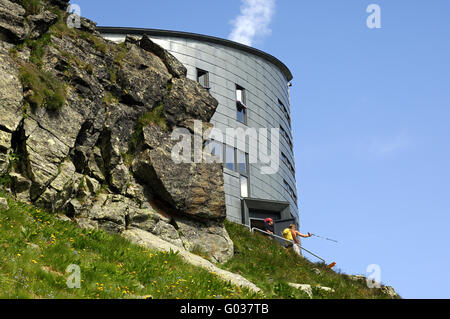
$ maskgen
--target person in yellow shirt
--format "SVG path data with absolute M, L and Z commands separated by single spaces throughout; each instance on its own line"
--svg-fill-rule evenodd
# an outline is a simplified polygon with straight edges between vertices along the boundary
M 287 242 L 286 248 L 294 247 L 293 248 L 293 249 L 299 256 L 300 254 L 301 256 L 299 247 L 300 243 L 297 237 L 298 236 L 305 238 L 311 237 L 312 236 L 311 232 L 306 235 L 299 232 L 296 228 L 295 224 L 290 224 L 289 226 L 290 227 L 283 230 L 283 236 L 286 240 L 293 241 L 296 245 L 290 242 Z

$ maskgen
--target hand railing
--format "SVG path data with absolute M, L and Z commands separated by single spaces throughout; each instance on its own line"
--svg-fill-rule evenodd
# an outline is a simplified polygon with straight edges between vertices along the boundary
M 310 251 L 301 246 L 290 240 L 288 240 L 280 236 L 270 233 L 267 232 L 255 227 L 254 226 L 251 230 L 252 234 L 253 233 L 255 229 L 257 231 L 268 235 L 273 237 L 278 238 L 285 241 L 297 246 L 301 249 L 307 252 L 325 263 L 327 262 L 322 258 L 318 256 Z

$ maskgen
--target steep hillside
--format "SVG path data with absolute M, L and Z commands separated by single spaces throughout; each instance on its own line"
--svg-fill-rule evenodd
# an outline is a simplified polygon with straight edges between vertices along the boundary
M 0 194 L 0 199 L 8 198 L 8 208 L 0 207 L 0 298 L 159 298 L 170 299 L 181 298 L 220 299 L 253 298 L 309 298 L 308 294 L 302 290 L 291 287 L 288 283 L 310 284 L 313 298 L 393 298 L 393 290 L 386 287 L 382 289 L 368 289 L 364 281 L 355 281 L 349 276 L 332 271 L 322 264 L 314 264 L 293 254 L 263 236 L 251 234 L 246 228 L 236 224 L 227 222 L 226 227 L 235 245 L 235 256 L 229 261 L 218 266 L 241 275 L 255 283 L 264 292 L 257 294 L 224 281 L 215 274 L 188 264 L 174 252 L 160 252 L 140 247 L 129 242 L 118 235 L 109 234 L 101 230 L 93 230 L 81 229 L 61 215 L 47 212 L 34 206 L 15 201 L 5 194 Z M 72 264 L 80 266 L 81 288 L 69 289 L 67 283 L 71 272 L 66 273 L 66 268 Z M 316 285 L 333 288 L 336 292 L 330 292 L 317 288 Z
M 115 298 L 152 298 L 156 299 L 195 298 L 221 299 L 236 298 L 253 298 L 261 296 L 227 283 L 214 274 L 186 263 L 176 254 L 153 251 L 132 244 L 118 235 L 109 234 L 101 230 L 90 230 L 82 229 L 72 222 L 60 220 L 63 215 L 56 215 L 31 205 L 17 202 L 8 197 L 9 209 L 0 208 L 0 298 L 14 299 L 19 298 Z M 68 289 L 67 282 L 73 270 L 66 273 L 66 268 L 72 264 L 80 266 L 81 288 Z M 4 198 L 5 194 L 0 194 L 0 199 Z
M 232 259 L 221 266 L 225 269 L 240 274 L 260 287 L 267 298 L 310 298 L 304 290 L 293 288 L 289 283 L 311 285 L 312 298 L 357 298 L 373 298 L 390 299 L 399 297 L 391 287 L 383 286 L 379 289 L 368 289 L 365 278 L 360 276 L 351 276 L 337 272 L 328 268 L 326 264 L 320 263 L 313 263 L 304 258 L 300 258 L 291 250 L 287 250 L 266 236 L 259 233 L 252 234 L 246 227 L 234 223 L 226 222 L 226 228 L 235 245 L 235 253 Z M 328 291 L 317 287 L 329 287 L 335 291 Z

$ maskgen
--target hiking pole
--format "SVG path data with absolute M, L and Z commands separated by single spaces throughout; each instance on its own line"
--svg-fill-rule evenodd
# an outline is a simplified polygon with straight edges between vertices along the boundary
M 316 237 L 331 241 L 338 243 L 338 241 L 324 237 L 311 233 L 311 235 L 315 236 Z

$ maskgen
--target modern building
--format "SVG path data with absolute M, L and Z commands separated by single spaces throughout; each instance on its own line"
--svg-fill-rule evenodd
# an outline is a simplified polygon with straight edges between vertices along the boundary
M 270 149 L 276 149 L 275 141 L 271 140 L 270 128 L 279 129 L 279 148 L 277 172 L 273 174 L 262 174 L 261 167 L 266 165 L 258 159 L 255 163 L 251 154 L 258 154 L 259 147 L 243 134 L 238 134 L 237 139 L 245 145 L 244 149 L 238 149 L 238 142 L 228 144 L 226 138 L 222 141 L 213 140 L 210 145 L 214 153 L 224 158 L 224 181 L 228 219 L 242 224 L 260 227 L 264 218 L 271 217 L 275 220 L 275 230 L 279 235 L 287 224 L 299 222 L 297 189 L 295 177 L 295 164 L 293 148 L 292 126 L 290 112 L 289 89 L 292 75 L 289 69 L 278 59 L 266 53 L 251 47 L 227 40 L 209 36 L 183 32 L 148 29 L 105 27 L 98 27 L 99 32 L 107 39 L 116 42 L 121 42 L 125 40 L 126 35 L 146 35 L 177 58 L 187 69 L 188 78 L 197 81 L 208 90 L 220 103 L 211 121 L 215 127 L 225 132 L 226 128 L 242 128 L 244 133 L 249 129 L 268 129 L 265 139 Z

